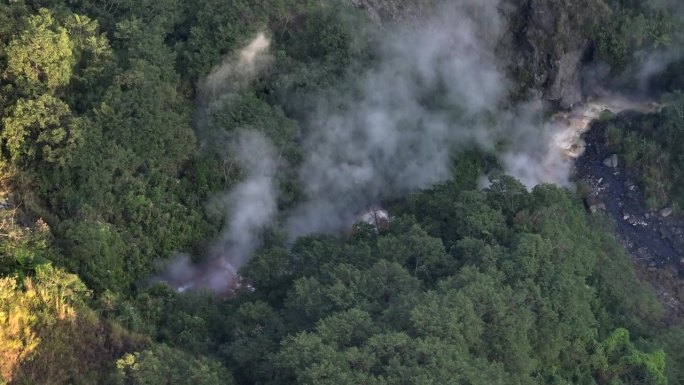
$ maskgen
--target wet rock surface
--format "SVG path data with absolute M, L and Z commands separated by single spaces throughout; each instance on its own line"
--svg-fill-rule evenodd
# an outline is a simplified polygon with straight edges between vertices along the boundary
M 615 221 L 617 237 L 636 261 L 648 268 L 668 268 L 684 279 L 684 221 L 674 215 L 670 209 L 660 212 L 653 212 L 648 208 L 644 194 L 639 185 L 634 183 L 635 178 L 619 164 L 605 161 L 614 155 L 606 145 L 604 133 L 605 127 L 599 123 L 595 123 L 591 129 L 583 135 L 587 145 L 585 153 L 576 162 L 576 174 L 578 182 L 587 188 L 586 200 L 588 209 L 593 212 L 603 212 Z

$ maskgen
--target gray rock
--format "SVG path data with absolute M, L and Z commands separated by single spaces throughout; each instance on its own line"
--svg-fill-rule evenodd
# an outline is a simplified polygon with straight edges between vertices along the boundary
M 605 204 L 600 202 L 599 203 L 593 204 L 589 206 L 589 211 L 593 214 L 595 214 L 599 212 L 605 212 L 606 210 L 607 209 Z
M 555 74 L 552 74 L 553 80 L 547 90 L 545 95 L 547 99 L 554 100 L 558 100 L 562 108 L 571 108 L 573 105 L 582 101 L 581 73 L 582 65 L 582 59 L 585 50 L 583 48 L 563 54 L 553 67 L 556 69 Z
M 596 40 L 591 32 L 603 23 L 608 12 L 602 1 L 563 2 L 556 0 L 503 0 L 501 8 L 509 20 L 515 20 L 508 36 L 503 45 L 507 49 L 504 57 L 510 57 L 515 68 L 514 75 L 523 86 L 542 91 L 544 99 L 558 103 L 561 107 L 569 108 L 582 100 L 584 79 L 586 70 L 583 58 L 590 48 L 590 41 Z M 593 77 L 592 86 L 596 87 L 604 77 Z
M 673 213 L 673 209 L 670 207 L 666 207 L 666 208 L 661 209 L 659 213 L 661 217 L 666 218 L 672 215 Z
M 603 163 L 605 166 L 613 168 L 617 168 L 618 166 L 618 158 L 617 154 L 614 154 L 604 160 Z

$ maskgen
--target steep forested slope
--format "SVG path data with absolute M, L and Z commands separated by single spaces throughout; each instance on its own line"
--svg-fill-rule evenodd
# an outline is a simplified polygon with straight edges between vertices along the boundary
M 251 289 L 226 302 L 207 292 L 180 293 L 149 281 L 177 251 L 200 256 L 211 254 L 225 221 L 226 192 L 250 175 L 229 143 L 240 129 L 255 130 L 271 142 L 279 162 L 273 177 L 278 190 L 277 209 L 285 213 L 306 198 L 296 166 L 303 163 L 312 119 L 308 112 L 339 89 L 356 96 L 351 80 L 377 68 L 384 49 L 378 46 L 385 28 L 418 21 L 440 1 L 346 1 L 16 0 L 0 3 L 0 383 L 215 384 L 554 384 L 683 383 L 683 326 L 663 319 L 664 311 L 652 288 L 638 278 L 604 218 L 588 216 L 575 192 L 543 184 L 530 192 L 515 179 L 502 175 L 496 154 L 506 143 L 451 153 L 450 177 L 436 186 L 404 196 L 386 193 L 392 223 L 379 229 L 363 224 L 332 234 L 312 234 L 293 240 L 276 225 L 265 230 L 255 256 L 240 271 Z M 529 0 L 494 2 L 505 27 L 495 49 L 498 64 L 512 83 L 502 106 L 536 97 L 568 107 L 597 85 L 642 92 L 675 91 L 682 85 L 678 10 L 654 2 Z M 673 92 L 670 106 L 633 124 L 658 127 L 652 132 L 617 126 L 613 144 L 641 174 L 658 205 L 682 200 L 678 145 L 683 124 L 680 95 Z M 208 98 L 204 79 L 247 45 L 261 31 L 271 38 L 270 65 L 246 81 L 229 82 L 230 97 Z M 436 81 L 439 93 L 420 96 L 428 110 L 440 110 L 449 93 Z M 655 76 L 640 78 L 649 52 L 666 53 Z M 493 185 L 478 190 L 478 177 L 489 174 Z M 487 110 L 471 120 L 495 121 Z M 665 163 L 663 179 L 649 172 Z M 347 102 L 330 100 L 331 112 Z

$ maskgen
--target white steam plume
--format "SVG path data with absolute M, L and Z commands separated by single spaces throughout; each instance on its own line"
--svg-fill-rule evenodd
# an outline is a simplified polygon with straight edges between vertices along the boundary
M 463 0 L 445 5 L 431 18 L 409 27 L 391 30 L 381 42 L 379 63 L 365 74 L 359 75 L 349 93 L 329 92 L 310 121 L 311 131 L 304 144 L 307 155 L 299 173 L 307 200 L 296 208 L 287 219 L 286 227 L 291 239 L 307 233 L 336 231 L 353 220 L 353 214 L 382 198 L 401 196 L 413 190 L 426 187 L 450 177 L 450 154 L 453 147 L 469 143 L 491 144 L 490 131 L 481 119 L 489 110 L 497 107 L 507 94 L 507 81 L 497 66 L 493 49 L 503 30 L 496 1 Z
M 212 251 L 213 257 L 227 258 L 234 268 L 240 268 L 259 243 L 259 234 L 275 217 L 277 196 L 273 182 L 276 166 L 273 149 L 267 138 L 255 131 L 239 130 L 228 134 L 231 151 L 226 152 L 236 157 L 246 171 L 246 177 L 231 190 L 222 200 L 227 213 L 225 229 Z M 228 57 L 200 83 L 200 109 L 210 116 L 218 108 L 225 108 L 230 102 L 230 98 L 246 86 L 271 62 L 268 52 L 270 41 L 264 33 L 258 33 L 252 41 L 237 53 Z M 212 127 L 212 132 L 227 132 L 222 127 Z
M 276 166 L 274 151 L 268 140 L 259 133 L 254 131 L 243 131 L 234 145 L 234 150 L 247 172 L 246 178 L 230 191 L 224 199 L 224 203 L 227 210 L 226 228 L 214 249 L 214 254 L 229 260 L 235 268 L 241 267 L 259 244 L 261 230 L 272 223 L 277 213 L 277 197 L 274 181 Z
M 271 43 L 266 34 L 260 32 L 242 49 L 228 56 L 205 77 L 198 82 L 197 89 L 196 129 L 200 143 L 204 146 L 212 146 L 218 150 L 223 151 L 227 142 L 231 141 L 230 134 L 226 130 L 213 128 L 212 119 L 213 115 L 227 106 L 236 93 L 248 86 L 256 77 L 259 73 L 270 65 L 272 58 L 268 52 Z
M 247 85 L 264 68 L 271 62 L 271 58 L 268 54 L 268 50 L 270 46 L 270 39 L 263 33 L 258 33 L 256 37 L 246 46 L 238 52 L 225 58 L 222 63 L 213 69 L 207 77 L 202 80 L 199 85 L 199 97 L 204 109 L 210 108 L 212 104 L 232 95 L 236 91 Z
M 222 297 L 230 297 L 244 285 L 237 272 L 247 261 L 259 244 L 261 231 L 274 220 L 277 211 L 276 202 L 277 195 L 273 185 L 273 179 L 276 167 L 274 160 L 272 147 L 262 135 L 253 131 L 245 131 L 240 133 L 234 145 L 234 149 L 247 172 L 247 177 L 223 198 L 226 209 L 226 227 L 221 236 L 216 242 L 210 255 L 199 264 L 193 264 L 189 256 L 182 254 L 175 257 L 167 265 L 162 275 L 152 280 L 165 282 L 180 292 L 203 289 L 209 290 Z
M 181 255 L 173 259 L 167 266 L 164 273 L 157 280 L 165 281 L 179 291 L 206 289 L 223 296 L 230 296 L 242 284 L 237 272 L 259 245 L 261 232 L 274 221 L 277 210 L 277 194 L 273 181 L 276 168 L 273 148 L 267 139 L 257 131 L 237 130 L 229 134 L 221 128 L 211 127 L 211 116 L 220 108 L 224 108 L 234 94 L 246 86 L 270 61 L 267 51 L 271 41 L 261 32 L 242 50 L 226 59 L 204 79 L 198 84 L 199 100 L 197 122 L 200 139 L 211 141 L 215 147 L 228 146 L 233 150 L 229 152 L 242 165 L 246 177 L 221 199 L 221 205 L 226 211 L 225 229 L 214 245 L 209 256 L 198 265 L 192 264 L 188 256 Z
M 508 96 L 508 82 L 494 53 L 495 47 L 506 30 L 498 1 L 459 0 L 445 3 L 433 16 L 409 27 L 389 30 L 379 44 L 380 60 L 371 70 L 357 76 L 349 92 L 327 92 L 309 122 L 310 132 L 304 144 L 307 155 L 299 171 L 300 180 L 308 199 L 290 212 L 285 225 L 291 240 L 312 232 L 335 232 L 355 219 L 354 213 L 383 199 L 397 197 L 448 179 L 451 175 L 449 156 L 455 148 L 477 145 L 484 149 L 493 149 L 496 141 L 505 141 L 507 150 L 499 156 L 506 171 L 523 182 L 529 188 L 546 182 L 572 188 L 571 177 L 574 161 L 583 147 L 580 136 L 605 108 L 616 113 L 635 106 L 625 101 L 610 97 L 610 103 L 597 102 L 578 107 L 573 112 L 546 122 L 542 102 L 534 101 L 501 111 Z
M 551 121 L 539 125 L 533 130 L 516 128 L 513 132 L 519 135 L 509 142 L 509 148 L 501 157 L 506 172 L 519 180 L 529 189 L 543 183 L 555 184 L 566 187 L 574 188 L 571 178 L 575 159 L 583 154 L 586 145 L 581 137 L 589 129 L 592 122 L 600 117 L 602 112 L 607 111 L 616 114 L 626 110 L 634 110 L 644 113 L 651 112 L 659 108 L 658 104 L 648 101 L 640 101 L 632 100 L 616 95 L 607 94 L 598 99 L 588 101 L 584 104 L 576 107 L 570 112 L 556 113 Z M 518 115 L 517 124 L 528 124 L 531 120 Z M 539 107 L 531 109 L 535 111 L 540 111 Z
M 493 50 L 506 30 L 497 0 L 457 0 L 444 3 L 432 16 L 406 27 L 387 29 L 378 44 L 379 58 L 372 68 L 349 79 L 350 84 L 323 92 L 317 106 L 301 106 L 312 111 L 307 120 L 307 132 L 302 144 L 305 155 L 298 172 L 305 199 L 285 215 L 285 229 L 290 239 L 314 232 L 335 232 L 350 225 L 357 213 L 383 199 L 403 196 L 417 190 L 451 178 L 450 157 L 454 149 L 470 146 L 491 149 L 502 139 L 507 142 L 507 150 L 500 156 L 506 170 L 530 188 L 541 183 L 554 183 L 569 187 L 573 156 L 581 146 L 580 134 L 602 110 L 602 105 L 590 105 L 545 124 L 541 102 L 531 102 L 503 111 L 510 85 Z M 221 294 L 221 282 L 236 282 L 235 269 L 243 265 L 259 245 L 261 230 L 274 223 L 277 214 L 276 195 L 273 179 L 276 168 L 271 147 L 261 135 L 244 132 L 234 144 L 240 161 L 244 164 L 247 175 L 225 198 L 227 210 L 226 229 L 215 245 L 210 259 L 198 267 L 179 259 L 175 269 L 183 278 L 173 285 L 179 289 L 208 286 Z M 247 47 L 227 60 L 201 83 L 199 98 L 202 107 L 199 125 L 209 127 L 211 113 L 230 102 L 231 95 L 249 82 L 268 61 L 268 39 L 261 34 Z

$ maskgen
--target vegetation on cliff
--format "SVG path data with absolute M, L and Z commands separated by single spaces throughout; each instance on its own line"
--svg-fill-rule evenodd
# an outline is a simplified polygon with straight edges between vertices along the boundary
M 222 135 L 247 126 L 268 136 L 287 165 L 302 162 L 303 117 L 297 106 L 313 104 L 318 94 L 361 68 L 372 67 L 377 54 L 373 46 L 378 21 L 359 8 L 337 1 L 25 0 L 0 2 L 0 383 L 209 384 L 571 384 L 684 384 L 684 370 L 681 366 L 683 325 L 667 325 L 654 290 L 636 277 L 628 257 L 612 237 L 607 223 L 587 215 L 575 193 L 558 187 L 540 186 L 529 192 L 514 179 L 501 175 L 488 189 L 478 190 L 478 176 L 499 168 L 491 156 L 476 151 L 454 154 L 451 179 L 447 182 L 391 202 L 392 224 L 382 231 L 363 225 L 340 236 L 313 234 L 289 243 L 276 228 L 266 233 L 263 247 L 240 273 L 256 289 L 227 302 L 203 292 L 179 294 L 165 286 L 148 284 L 160 263 L 179 251 L 204 255 L 223 224 L 223 214 L 210 202 L 246 176 L 227 149 L 198 135 L 198 81 L 260 31 L 271 31 L 274 64 L 208 118 Z M 501 2 L 512 29 L 498 48 L 516 85 L 515 98 L 538 92 L 555 101 L 573 99 L 557 87 L 577 80 L 571 68 L 591 59 L 611 66 L 605 82 L 624 86 L 632 61 L 644 50 L 679 47 L 677 13 L 638 1 L 529 1 Z M 613 140 L 631 166 L 640 169 L 656 205 L 669 201 L 684 205 L 682 97 L 675 91 L 661 113 L 642 117 L 634 125 L 654 127 L 651 132 L 623 126 Z M 292 169 L 278 170 L 280 208 L 292 207 L 303 194 Z M 673 57 L 653 85 L 673 92 L 684 67 Z M 374 1 L 351 2 L 373 10 Z M 404 8 L 389 1 L 382 10 Z M 557 9 L 543 18 L 534 11 Z M 575 64 L 566 54 L 581 51 Z

